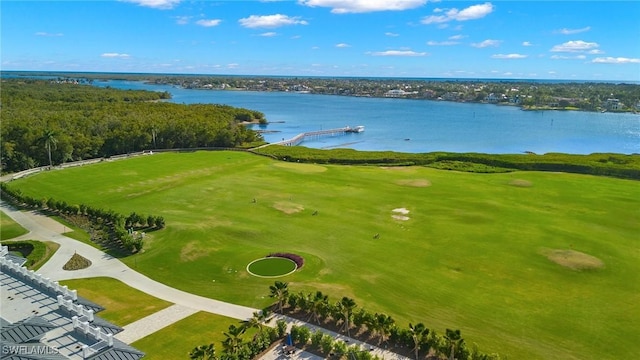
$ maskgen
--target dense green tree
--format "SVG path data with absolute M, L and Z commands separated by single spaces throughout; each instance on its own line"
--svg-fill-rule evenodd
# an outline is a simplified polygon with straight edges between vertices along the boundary
M 241 326 L 237 326 L 232 324 L 229 327 L 228 331 L 223 333 L 226 339 L 223 342 L 223 346 L 226 352 L 233 355 L 237 355 L 239 354 L 244 342 L 241 336 L 245 332 L 245 328 Z

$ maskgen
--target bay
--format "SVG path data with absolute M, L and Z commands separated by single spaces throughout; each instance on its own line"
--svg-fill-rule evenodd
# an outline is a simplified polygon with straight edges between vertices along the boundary
M 133 81 L 112 80 L 108 81 L 95 81 L 93 85 L 127 89 L 140 89 L 171 92 L 172 102 L 185 104 L 202 103 L 224 104 L 262 111 L 271 124 L 264 126 L 253 125 L 254 129 L 268 131 L 263 134 L 266 141 L 273 142 L 291 138 L 300 133 L 304 132 L 348 126 L 365 126 L 365 132 L 306 139 L 301 145 L 313 148 L 329 149 L 334 148 L 350 148 L 358 150 L 385 150 L 414 153 L 439 151 L 493 153 L 515 153 L 532 152 L 540 154 L 553 152 L 578 154 L 601 153 L 640 153 L 640 115 L 628 113 L 606 113 L 571 111 L 525 111 L 513 106 L 439 101 L 354 97 L 306 94 L 290 92 L 265 92 L 186 89 L 167 85 L 154 85 Z

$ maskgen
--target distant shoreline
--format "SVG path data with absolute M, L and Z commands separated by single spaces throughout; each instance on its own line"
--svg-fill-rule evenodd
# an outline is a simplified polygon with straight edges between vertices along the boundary
M 69 72 L 15 71 L 1 71 L 2 78 L 29 78 L 74 79 L 91 84 L 95 81 L 141 81 L 149 85 L 169 85 L 184 89 L 198 90 L 277 92 L 286 92 L 316 95 L 330 95 L 377 98 L 424 100 L 516 106 L 525 111 L 578 111 L 602 113 L 606 112 L 640 114 L 640 81 L 619 82 L 576 80 L 497 79 L 439 78 L 379 78 L 268 76 L 218 75 L 164 74 Z

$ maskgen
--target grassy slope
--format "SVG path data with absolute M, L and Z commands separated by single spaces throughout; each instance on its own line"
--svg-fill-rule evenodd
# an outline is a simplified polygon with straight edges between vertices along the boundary
M 29 232 L 14 221 L 8 215 L 1 211 L 0 212 L 0 240 L 4 240 L 11 239 L 25 234 Z
M 101 317 L 119 326 L 124 326 L 154 313 L 171 305 L 171 303 L 146 294 L 136 289 L 130 287 L 116 279 L 108 278 L 92 278 L 88 279 L 78 279 L 61 281 L 61 284 L 66 285 L 71 289 L 76 289 L 80 295 L 96 303 L 106 309 L 97 314 Z
M 637 238 L 640 228 L 640 188 L 635 181 L 566 174 L 526 172 L 487 175 L 439 171 L 416 167 L 398 169 L 282 163 L 238 152 L 197 153 L 187 154 L 166 154 L 51 172 L 11 183 L 30 196 L 53 195 L 70 203 L 81 202 L 126 213 L 133 212 L 165 216 L 168 228 L 156 233 L 136 261 L 138 270 L 169 285 L 206 296 L 257 307 L 269 304 L 268 287 L 272 280 L 250 277 L 244 269 L 250 261 L 275 251 L 293 252 L 306 256 L 304 269 L 286 278 L 293 291 L 320 289 L 336 300 L 343 295 L 354 297 L 361 307 L 391 314 L 401 326 L 420 321 L 442 333 L 445 328 L 460 328 L 468 343 L 476 342 L 485 352 L 498 352 L 511 358 L 562 359 L 628 358 L 640 350 L 637 340 L 640 332 L 629 319 L 640 319 L 638 283 L 640 271 Z M 575 249 L 602 259 L 607 267 L 603 270 L 576 272 L 551 263 L 539 253 L 545 248 Z M 410 210 L 408 222 L 393 220 L 391 210 L 402 206 Z M 427 179 L 431 187 L 401 185 L 410 181 Z M 515 178 L 531 182 L 530 188 L 510 185 Z M 303 211 L 289 214 L 277 209 L 294 209 L 302 205 Z

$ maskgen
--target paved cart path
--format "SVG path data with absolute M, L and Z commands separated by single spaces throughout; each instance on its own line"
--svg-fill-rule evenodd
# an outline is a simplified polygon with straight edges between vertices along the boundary
M 56 252 L 38 271 L 44 276 L 56 281 L 74 279 L 101 277 L 115 278 L 132 287 L 153 296 L 176 304 L 123 327 L 125 330 L 116 336 L 122 340 L 130 343 L 172 324 L 198 311 L 204 311 L 240 320 L 250 319 L 257 309 L 229 303 L 192 294 L 173 288 L 152 279 L 130 268 L 118 259 L 91 246 L 71 238 L 61 235 L 69 229 L 54 220 L 35 211 L 18 211 L 4 202 L 0 200 L 0 210 L 30 232 L 11 240 L 29 239 L 59 243 L 60 247 Z M 322 328 L 325 333 L 344 340 L 349 344 L 362 344 L 363 348 L 370 349 L 373 354 L 385 359 L 408 359 L 397 354 L 374 347 Z M 68 271 L 63 269 L 63 265 L 72 257 L 75 252 L 90 260 L 92 264 L 87 269 Z M 317 327 L 294 319 L 278 315 L 274 319 L 283 319 L 291 324 L 308 326 L 314 331 Z M 302 353 L 296 357 L 311 359 L 314 355 Z

